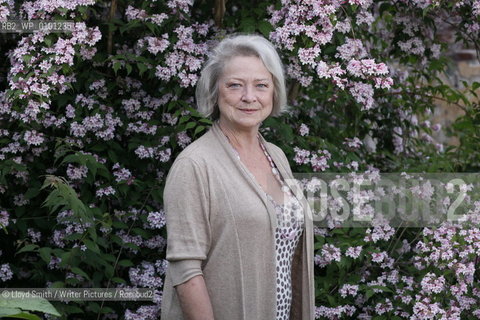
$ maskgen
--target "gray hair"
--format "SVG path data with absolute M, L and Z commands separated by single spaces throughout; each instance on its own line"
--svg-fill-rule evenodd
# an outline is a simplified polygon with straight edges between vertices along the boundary
M 287 102 L 284 71 L 282 63 L 280 58 L 272 43 L 263 37 L 256 35 L 235 35 L 224 39 L 212 50 L 208 59 L 202 71 L 196 87 L 196 98 L 198 110 L 204 117 L 210 117 L 214 120 L 218 119 L 220 115 L 217 103 L 218 99 L 218 81 L 223 72 L 225 64 L 232 58 L 239 56 L 256 56 L 262 61 L 268 71 L 272 74 L 274 86 L 273 105 L 271 116 L 278 116 L 287 110 Z

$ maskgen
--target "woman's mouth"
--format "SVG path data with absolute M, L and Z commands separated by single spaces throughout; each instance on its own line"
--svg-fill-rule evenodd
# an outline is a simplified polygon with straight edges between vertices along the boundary
M 250 114 L 251 114 L 255 112 L 256 111 L 258 110 L 256 109 L 241 109 L 239 110 L 245 113 Z

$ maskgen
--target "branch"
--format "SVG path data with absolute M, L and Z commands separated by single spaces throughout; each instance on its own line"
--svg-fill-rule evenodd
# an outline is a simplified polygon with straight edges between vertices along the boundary
M 226 9 L 225 5 L 227 0 L 215 0 L 214 15 L 215 24 L 218 28 L 222 28 L 223 26 L 223 18 L 225 14 Z
M 111 55 L 113 46 L 113 32 L 111 27 L 110 26 L 107 38 L 107 52 L 110 56 Z M 112 0 L 110 8 L 109 17 L 109 22 L 111 22 L 115 15 L 117 7 L 117 0 Z

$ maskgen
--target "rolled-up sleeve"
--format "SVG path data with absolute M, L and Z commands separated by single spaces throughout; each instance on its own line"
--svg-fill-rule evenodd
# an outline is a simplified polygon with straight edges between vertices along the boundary
M 173 286 L 183 283 L 195 276 L 203 274 L 201 269 L 202 261 L 207 258 L 210 246 L 211 236 L 209 217 L 209 207 L 208 187 L 206 183 L 205 172 L 202 172 L 201 168 L 194 160 L 187 158 L 180 158 L 175 161 L 171 168 L 167 178 L 163 196 L 167 230 L 167 249 L 166 258 L 169 262 L 169 269 Z

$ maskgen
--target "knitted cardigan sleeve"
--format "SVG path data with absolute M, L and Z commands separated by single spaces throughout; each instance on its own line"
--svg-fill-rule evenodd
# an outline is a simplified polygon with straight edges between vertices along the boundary
M 201 269 L 202 261 L 207 258 L 210 246 L 211 236 L 209 217 L 209 198 L 205 175 L 198 164 L 190 158 L 183 157 L 177 159 L 172 166 L 167 177 L 163 196 L 167 230 L 167 249 L 166 258 L 169 262 L 169 269 L 171 273 L 173 286 L 183 283 L 195 276 L 203 274 Z

